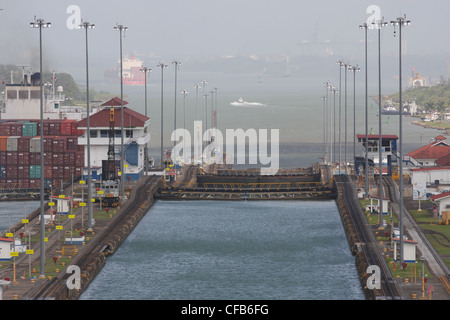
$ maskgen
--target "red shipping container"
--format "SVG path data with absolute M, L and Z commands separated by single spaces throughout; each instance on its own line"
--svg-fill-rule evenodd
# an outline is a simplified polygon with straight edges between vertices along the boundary
M 6 179 L 6 184 L 5 188 L 9 189 L 13 189 L 17 188 L 17 179 Z
M 30 179 L 29 182 L 29 188 L 32 189 L 39 189 L 40 187 L 40 179 Z
M 9 179 L 17 179 L 18 177 L 18 166 L 16 165 L 8 165 L 6 168 L 6 178 Z
M 5 189 L 6 187 L 6 179 L 0 179 L 0 189 Z
M 66 150 L 75 151 L 79 150 L 78 149 L 78 138 L 74 137 L 68 137 L 66 140 Z
M 75 165 L 78 166 L 84 166 L 84 152 L 79 152 L 75 153 Z
M 44 166 L 44 179 L 52 179 L 53 175 L 53 167 L 51 166 Z
M 52 151 L 54 152 L 58 152 L 60 153 L 65 151 L 65 137 L 57 136 L 53 137 L 52 138 Z
M 38 153 L 30 152 L 29 155 L 30 165 L 36 165 L 40 164 L 40 153 Z
M 26 137 L 20 137 L 18 140 L 18 146 L 17 151 L 19 151 L 26 152 L 30 150 L 30 141 L 32 137 L 24 136 Z
M 18 165 L 24 165 L 29 166 L 30 164 L 29 152 L 18 152 Z
M 17 177 L 20 179 L 25 179 L 30 177 L 30 167 L 27 165 L 21 165 L 17 166 Z
M 80 177 L 82 174 L 82 168 L 80 167 L 74 167 L 74 177 Z
M 3 123 L 0 123 L 0 136 L 9 136 L 11 135 L 10 124 L 7 122 Z
M 52 156 L 52 164 L 55 166 L 64 165 L 64 153 L 53 153 Z
M 64 166 L 63 169 L 63 176 L 65 180 L 70 179 L 71 179 L 74 172 L 74 167 L 72 166 Z
M 22 123 L 10 123 L 10 135 L 13 136 L 22 136 Z
M 44 155 L 44 165 L 52 165 L 53 163 L 53 153 L 51 152 L 45 152 Z
M 18 181 L 18 188 L 21 189 L 29 189 L 30 187 L 30 181 L 29 179 L 19 178 Z
M 9 165 L 17 165 L 18 161 L 18 152 L 10 151 L 8 152 L 6 152 L 6 163 Z
M 52 168 L 52 175 L 56 180 L 61 179 L 63 179 L 63 166 L 55 166 L 55 164 Z
M 7 161 L 6 152 L 4 151 L 0 151 L 0 164 L 2 165 L 6 165 Z
M 44 148 L 44 152 L 52 152 L 53 150 L 53 141 L 54 137 L 44 137 L 44 142 L 43 140 Z

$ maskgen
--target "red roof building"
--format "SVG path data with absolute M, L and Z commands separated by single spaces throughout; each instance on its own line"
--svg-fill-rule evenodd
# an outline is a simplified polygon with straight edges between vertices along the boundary
M 411 152 L 406 155 L 416 160 L 420 165 L 425 166 L 435 166 L 438 159 L 444 159 L 439 163 L 444 163 L 449 160 L 445 157 L 450 155 L 450 145 L 446 142 L 446 138 L 440 135 L 440 136 L 435 137 L 434 141 L 429 144 Z

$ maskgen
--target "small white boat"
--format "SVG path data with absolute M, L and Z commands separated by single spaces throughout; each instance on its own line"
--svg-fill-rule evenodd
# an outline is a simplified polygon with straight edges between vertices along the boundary
M 244 106 L 242 107 L 251 106 L 264 106 L 266 105 L 258 102 L 247 102 L 242 99 L 243 98 L 239 98 L 238 101 L 237 101 L 230 103 L 230 105 L 235 106 Z

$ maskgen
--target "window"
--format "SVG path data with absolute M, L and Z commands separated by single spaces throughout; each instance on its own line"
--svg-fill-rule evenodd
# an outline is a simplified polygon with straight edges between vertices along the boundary
M 133 138 L 133 130 L 126 130 L 126 137 L 129 138 Z
M 93 138 L 97 138 L 98 133 L 97 130 L 90 130 L 90 137 Z
M 108 130 L 100 130 L 100 134 L 101 138 L 107 138 L 108 136 Z

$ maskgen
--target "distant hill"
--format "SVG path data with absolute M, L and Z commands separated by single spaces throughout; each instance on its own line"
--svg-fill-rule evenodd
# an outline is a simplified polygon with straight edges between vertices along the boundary
M 78 85 L 76 83 L 71 75 L 67 73 L 56 73 L 56 86 L 62 86 L 67 100 L 61 104 L 65 105 L 86 105 L 86 88 Z M 21 83 L 23 79 L 23 69 L 14 65 L 0 65 L 0 92 L 4 92 L 6 84 L 15 83 Z M 98 92 L 90 88 L 90 100 L 106 100 L 114 97 L 115 95 L 102 91 Z M 44 73 L 43 78 L 44 83 L 52 83 L 53 73 Z
M 406 90 L 402 92 L 402 100 L 405 102 L 409 100 L 415 101 L 419 108 L 428 112 L 432 111 L 436 111 L 441 112 L 450 107 L 450 82 L 445 82 L 439 85 L 429 87 L 411 88 Z M 399 94 L 395 93 L 388 96 L 393 102 L 398 103 Z

